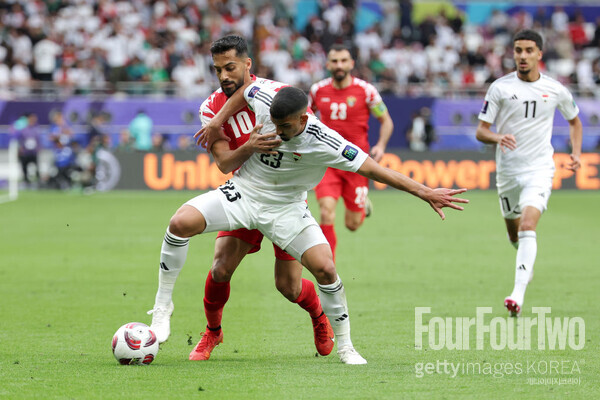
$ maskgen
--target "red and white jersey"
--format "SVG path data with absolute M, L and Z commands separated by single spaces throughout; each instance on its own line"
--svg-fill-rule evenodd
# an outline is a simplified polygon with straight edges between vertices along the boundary
M 352 82 L 348 87 L 341 89 L 335 88 L 332 83 L 334 79 L 328 78 L 320 81 L 312 85 L 309 95 L 309 107 L 315 112 L 320 111 L 319 118 L 325 125 L 338 132 L 347 140 L 356 144 L 367 153 L 369 149 L 368 138 L 368 123 L 371 112 L 378 114 L 377 109 L 385 106 L 379 93 L 373 85 L 353 76 Z
M 254 128 L 256 121 L 255 113 L 246 105 L 227 120 L 223 125 L 223 129 L 225 133 L 231 140 L 229 143 L 230 150 L 234 150 L 245 143 L 248 139 L 250 133 Z M 210 95 L 202 104 L 199 111 L 199 114 L 202 126 L 205 126 L 218 112 L 224 105 L 228 98 L 220 87 Z M 279 82 L 261 78 L 252 75 L 252 81 L 261 81 L 261 85 L 265 85 L 276 92 L 281 88 L 289 85 Z

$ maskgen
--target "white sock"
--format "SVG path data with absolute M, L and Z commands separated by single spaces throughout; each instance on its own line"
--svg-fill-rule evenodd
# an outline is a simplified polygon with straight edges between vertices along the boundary
M 513 291 L 510 297 L 516 301 L 519 305 L 523 304 L 526 289 L 531 275 L 533 271 L 537 250 L 536 231 L 520 231 L 518 234 L 519 238 L 519 242 L 516 259 L 515 283 Z
M 338 349 L 347 346 L 352 346 L 350 335 L 350 323 L 348 310 L 344 287 L 339 275 L 335 283 L 327 285 L 318 284 L 320 295 L 320 299 L 323 310 L 325 314 L 328 318 L 332 326 L 337 343 Z
M 162 244 L 160 260 L 159 279 L 159 284 L 155 300 L 155 307 L 160 306 L 165 307 L 169 306 L 172 300 L 172 294 L 176 280 L 185 262 L 187 255 L 189 240 L 188 238 L 182 238 L 172 234 L 167 230 Z

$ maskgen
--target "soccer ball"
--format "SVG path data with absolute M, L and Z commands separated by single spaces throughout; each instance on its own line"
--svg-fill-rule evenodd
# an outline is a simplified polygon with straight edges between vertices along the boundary
M 125 365 L 148 365 L 153 361 L 159 349 L 159 344 L 155 334 L 150 327 L 143 323 L 135 322 L 131 322 L 120 327 L 116 332 L 112 340 L 112 350 L 115 357 L 120 364 Z

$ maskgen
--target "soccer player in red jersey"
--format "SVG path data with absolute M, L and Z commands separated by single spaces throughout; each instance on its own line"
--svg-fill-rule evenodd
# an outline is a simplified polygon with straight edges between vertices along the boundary
M 213 349 L 224 339 L 221 324 L 223 308 L 229 297 L 231 277 L 246 254 L 253 253 L 259 250 L 263 236 L 258 230 L 239 229 L 234 231 L 219 231 L 216 241 L 213 263 L 205 284 L 204 308 L 207 321 L 207 328 L 201 340 L 190 355 L 190 360 L 208 360 Z M 170 333 L 170 318 L 173 311 L 172 294 L 175 281 L 186 259 L 189 238 L 199 233 L 199 219 L 202 215 L 194 208 L 184 203 L 171 219 L 161 250 L 159 285 L 153 310 L 152 326 L 160 343 L 166 341 Z M 248 81 L 257 79 L 249 74 L 252 62 L 248 55 L 246 40 L 238 36 L 226 36 L 212 43 L 211 48 L 215 70 L 220 82 L 221 88 L 212 93 L 202 104 L 199 111 L 202 123 L 205 127 L 236 91 Z M 302 265 L 287 253 L 275 246 L 275 281 L 277 289 L 289 300 L 296 303 L 310 314 L 312 320 L 317 350 L 321 355 L 328 355 L 333 349 L 333 329 L 324 313 L 312 282 L 302 278 Z M 248 140 L 256 122 L 255 113 L 246 106 L 238 111 L 221 126 L 228 138 L 230 152 L 219 160 L 219 168 L 225 172 L 232 172 L 231 165 L 237 157 L 256 152 L 268 153 L 282 141 L 273 134 L 265 135 L 255 135 L 255 139 Z M 275 91 L 286 85 L 279 82 L 267 81 Z
M 320 81 L 312 85 L 309 95 L 309 106 L 319 117 L 324 124 L 338 132 L 346 139 L 360 146 L 363 151 L 369 153 L 368 132 L 368 121 L 371 113 L 381 122 L 378 142 L 369 152 L 377 163 L 382 159 L 385 149 L 393 131 L 393 122 L 385 105 L 376 88 L 365 81 L 352 76 L 351 72 L 354 67 L 354 61 L 347 47 L 337 44 L 328 51 L 326 66 L 332 77 Z M 372 207 L 368 198 L 368 179 L 355 173 L 330 168 L 315 190 L 320 209 L 320 224 L 335 256 L 337 240 L 334 226 L 336 205 L 339 197 L 343 198 L 346 210 L 345 217 L 345 226 L 353 232 L 362 225 L 365 216 L 370 215 Z

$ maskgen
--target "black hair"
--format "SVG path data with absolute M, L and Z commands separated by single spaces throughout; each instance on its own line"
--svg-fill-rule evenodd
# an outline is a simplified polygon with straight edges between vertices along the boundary
M 543 50 L 543 40 L 541 35 L 535 31 L 527 29 L 525 29 L 516 33 L 514 37 L 513 38 L 513 43 L 519 40 L 530 40 L 535 42 L 539 50 Z
M 301 112 L 306 112 L 308 104 L 308 96 L 300 89 L 292 87 L 284 87 L 275 95 L 270 107 L 270 114 L 273 119 L 283 119 L 291 115 Z
M 343 51 L 345 50 L 349 52 L 351 51 L 349 47 L 341 43 L 335 43 L 329 48 L 328 52 L 333 51 Z
M 248 55 L 248 47 L 247 43 L 245 39 L 239 36 L 235 35 L 229 35 L 221 38 L 215 41 L 211 45 L 210 50 L 212 55 L 221 54 L 235 48 L 236 56 L 240 57 Z

